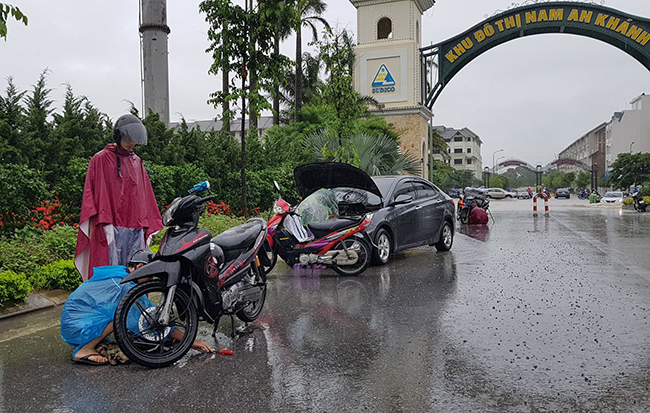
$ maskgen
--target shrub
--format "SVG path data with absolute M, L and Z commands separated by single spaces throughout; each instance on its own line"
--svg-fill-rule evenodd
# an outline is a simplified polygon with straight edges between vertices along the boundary
M 32 285 L 36 289 L 54 289 L 73 290 L 79 286 L 82 281 L 81 277 L 77 271 L 72 260 L 62 260 L 57 262 L 43 266 L 36 270 L 29 279 Z
M 0 201 L 0 231 L 6 234 L 11 234 L 15 228 L 21 228 L 30 222 L 31 213 L 30 209 L 34 206 L 48 199 L 50 195 L 47 184 L 42 177 L 39 171 L 27 167 L 22 165 L 2 165 L 0 168 Z
M 41 266 L 55 261 L 48 254 L 43 238 L 33 237 L 23 239 L 18 238 L 12 239 L 4 238 L 0 239 L 0 268 L 3 270 L 10 270 L 19 273 L 25 273 L 28 277 Z
M 626 205 L 633 205 L 634 202 L 632 198 L 630 197 L 626 198 L 623 199 L 623 204 Z
M 24 301 L 31 290 L 30 284 L 24 273 L 16 273 L 12 271 L 5 271 L 0 273 L 0 303 L 11 300 Z
M 44 244 L 48 254 L 52 258 L 50 262 L 73 259 L 76 246 L 78 227 L 64 225 L 62 226 L 57 226 L 51 230 L 44 233 Z
M 215 215 L 207 216 L 203 215 L 200 219 L 199 227 L 204 228 L 211 232 L 213 237 L 229 228 L 233 227 L 240 224 L 244 222 L 244 219 L 240 217 L 233 217 L 222 215 Z

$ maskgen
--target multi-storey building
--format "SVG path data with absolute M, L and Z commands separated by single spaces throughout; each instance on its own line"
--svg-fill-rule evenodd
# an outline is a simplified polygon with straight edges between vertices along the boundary
M 566 148 L 558 154 L 558 159 L 555 163 L 560 171 L 567 172 L 574 172 L 598 170 L 601 175 L 605 170 L 605 154 L 606 132 L 608 123 L 602 123 L 572 143 Z
M 443 126 L 434 126 L 434 128 L 445 140 L 449 147 L 449 162 L 454 168 L 464 170 L 471 170 L 478 180 L 482 180 L 482 162 L 481 149 L 482 141 L 479 136 L 468 128 L 456 129 Z M 445 160 L 440 154 L 435 154 L 433 159 L 440 160 Z
M 605 159 L 607 170 L 611 170 L 611 165 L 621 153 L 646 153 L 650 152 L 650 96 L 642 94 L 630 102 L 631 108 L 621 112 L 615 112 L 607 127 L 606 136 L 606 142 Z

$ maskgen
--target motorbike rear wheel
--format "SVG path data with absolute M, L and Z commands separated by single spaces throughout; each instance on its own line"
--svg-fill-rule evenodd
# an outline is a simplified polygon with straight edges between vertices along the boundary
M 467 208 L 462 208 L 460 212 L 460 220 L 462 224 L 467 224 L 469 219 L 469 209 Z
M 338 274 L 345 276 L 357 276 L 367 269 L 370 264 L 372 253 L 370 246 L 366 240 L 361 238 L 351 237 L 341 241 L 333 248 L 337 250 L 342 250 L 346 248 L 358 249 L 358 259 L 356 263 L 352 265 L 342 265 L 344 266 L 334 265 L 333 268 Z
M 129 359 L 144 366 L 152 368 L 166 367 L 181 359 L 191 348 L 196 337 L 198 329 L 198 315 L 195 307 L 186 293 L 180 289 L 176 289 L 170 312 L 169 322 L 166 327 L 157 322 L 163 309 L 169 289 L 163 281 L 153 280 L 135 286 L 123 297 L 116 310 L 114 324 L 114 331 L 116 340 L 120 348 Z M 173 329 L 183 334 L 182 338 L 178 341 L 170 338 Z

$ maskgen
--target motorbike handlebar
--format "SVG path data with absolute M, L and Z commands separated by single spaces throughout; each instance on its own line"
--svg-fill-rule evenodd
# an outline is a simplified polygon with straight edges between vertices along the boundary
M 200 200 L 199 203 L 200 204 L 202 205 L 203 204 L 206 202 L 210 201 L 217 198 L 215 197 L 217 196 L 211 195 L 206 197 L 205 197 Z

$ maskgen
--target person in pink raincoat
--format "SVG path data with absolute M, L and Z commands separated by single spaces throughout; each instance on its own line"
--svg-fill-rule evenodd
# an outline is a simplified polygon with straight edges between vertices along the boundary
M 114 143 L 108 145 L 92 157 L 89 165 L 85 182 L 77 243 L 74 262 L 84 281 L 92 277 L 94 267 L 113 265 L 127 265 L 129 257 L 135 252 L 148 246 L 152 235 L 162 229 L 162 221 L 149 178 L 141 160 L 133 151 L 135 145 L 147 145 L 147 131 L 140 119 L 133 115 L 129 114 L 119 117 L 114 126 Z

